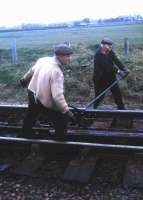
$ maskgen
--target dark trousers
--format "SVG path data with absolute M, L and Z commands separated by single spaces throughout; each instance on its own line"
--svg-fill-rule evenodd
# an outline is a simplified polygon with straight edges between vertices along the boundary
M 111 90 L 113 97 L 118 109 L 125 109 L 125 108 L 122 98 L 121 92 L 118 84 L 116 84 L 109 90 Z M 100 94 L 114 82 L 115 80 L 113 81 L 108 83 L 97 85 L 94 87 L 95 91 L 95 98 Z M 94 105 L 94 109 L 98 108 L 97 107 L 101 102 L 104 99 L 105 95 L 105 94 L 100 97 L 100 98 L 95 101 Z
M 53 123 L 54 128 L 55 130 L 55 134 L 60 137 L 64 136 L 66 134 L 67 130 L 67 126 L 68 120 L 66 115 L 61 113 L 62 112 L 52 110 L 45 107 L 39 102 L 41 101 L 36 100 L 35 102 L 34 93 L 28 90 L 28 101 L 29 99 L 28 105 L 28 109 L 25 117 L 23 122 L 22 133 L 23 136 L 29 136 L 33 133 L 32 128 L 33 127 L 37 118 L 41 112 L 45 112 L 48 117 L 48 120 Z

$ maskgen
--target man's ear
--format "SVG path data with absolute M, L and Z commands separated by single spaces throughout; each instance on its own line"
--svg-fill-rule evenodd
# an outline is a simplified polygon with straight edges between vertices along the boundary
M 100 46 L 103 47 L 104 46 L 101 42 Z

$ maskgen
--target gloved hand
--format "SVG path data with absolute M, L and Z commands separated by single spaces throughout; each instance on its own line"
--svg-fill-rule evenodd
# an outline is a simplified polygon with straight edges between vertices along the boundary
M 124 67 L 123 71 L 127 74 L 131 73 L 130 72 L 128 68 Z
M 117 74 L 122 78 L 123 77 L 127 76 L 129 74 L 129 70 L 126 68 L 122 69 L 124 70 L 118 70 Z
M 19 81 L 22 87 L 25 88 L 27 87 L 27 83 L 24 79 L 20 79 Z
M 76 122 L 76 119 L 72 111 L 68 110 L 70 111 L 68 111 L 65 113 L 68 118 L 73 122 Z

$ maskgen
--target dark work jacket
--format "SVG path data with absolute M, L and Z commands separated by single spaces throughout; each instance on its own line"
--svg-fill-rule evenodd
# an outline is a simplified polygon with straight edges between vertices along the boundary
M 117 57 L 113 50 L 112 50 L 106 55 L 101 52 L 100 48 L 98 48 L 94 57 L 94 73 L 93 78 L 95 86 L 97 86 L 109 84 L 115 80 L 116 80 L 116 74 L 118 70 L 118 67 L 121 70 L 125 69 L 124 68 L 124 66 Z

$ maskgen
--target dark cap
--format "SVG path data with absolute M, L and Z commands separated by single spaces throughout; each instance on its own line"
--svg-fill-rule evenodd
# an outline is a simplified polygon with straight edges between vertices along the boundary
M 104 38 L 101 42 L 101 44 L 105 44 L 112 45 L 113 43 L 113 41 L 112 40 L 108 38 Z
M 54 53 L 57 55 L 71 55 L 73 53 L 73 49 L 67 45 L 65 44 L 60 44 L 56 46 L 54 50 Z

